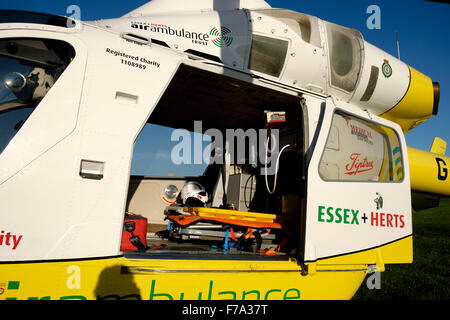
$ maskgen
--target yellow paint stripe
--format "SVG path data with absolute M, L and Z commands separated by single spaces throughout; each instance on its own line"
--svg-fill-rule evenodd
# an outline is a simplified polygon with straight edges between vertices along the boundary
M 413 259 L 413 250 L 412 252 L 413 245 L 412 241 L 413 237 L 409 236 L 407 237 L 379 247 L 362 251 L 360 252 L 330 258 L 317 261 L 317 265 L 329 265 L 330 267 L 334 265 L 376 264 L 378 262 L 383 261 L 383 264 L 398 263 L 411 263 Z

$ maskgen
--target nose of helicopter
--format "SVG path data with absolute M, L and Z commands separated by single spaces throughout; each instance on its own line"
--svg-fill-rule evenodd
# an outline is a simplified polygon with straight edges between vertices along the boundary
M 405 133 L 411 130 L 428 119 L 432 115 L 436 115 L 438 111 L 440 92 L 439 83 L 433 81 L 427 76 L 409 66 L 410 74 L 410 80 L 408 89 L 402 99 L 391 109 L 381 116 L 385 118 L 399 123 Z

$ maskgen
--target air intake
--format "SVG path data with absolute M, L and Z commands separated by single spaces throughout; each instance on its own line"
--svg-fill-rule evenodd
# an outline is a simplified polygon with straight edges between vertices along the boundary
M 435 115 L 439 114 L 438 113 L 439 104 L 440 96 L 440 86 L 438 82 L 433 82 L 434 101 L 433 104 L 433 110 L 432 114 Z

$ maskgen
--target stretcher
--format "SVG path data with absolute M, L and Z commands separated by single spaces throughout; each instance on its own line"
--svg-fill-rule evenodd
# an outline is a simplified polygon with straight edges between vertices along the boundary
M 266 239 L 275 239 L 275 235 L 270 233 L 272 229 L 279 230 L 283 228 L 281 219 L 277 215 L 271 214 L 240 211 L 215 208 L 195 207 L 183 207 L 176 210 L 167 210 L 166 217 L 170 222 L 168 228 L 170 229 L 177 228 L 179 234 L 190 235 L 195 234 L 200 235 L 215 236 L 224 239 L 223 249 L 228 250 L 232 244 L 229 240 L 230 237 L 233 242 L 238 242 L 241 247 L 248 247 L 248 243 L 257 242 L 252 245 L 253 251 L 259 250 L 262 242 L 262 236 Z M 221 226 L 221 230 L 214 229 L 218 226 Z M 203 225 L 197 229 L 196 225 Z

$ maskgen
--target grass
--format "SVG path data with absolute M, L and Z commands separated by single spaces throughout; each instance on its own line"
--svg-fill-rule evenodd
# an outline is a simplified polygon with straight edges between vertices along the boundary
M 368 290 L 365 280 L 354 297 L 353 300 L 448 300 L 450 297 L 450 267 L 449 263 L 450 241 L 450 198 L 441 199 L 440 206 L 438 207 L 417 212 L 413 212 L 413 263 L 401 265 L 386 265 L 386 270 L 381 275 L 381 289 Z

